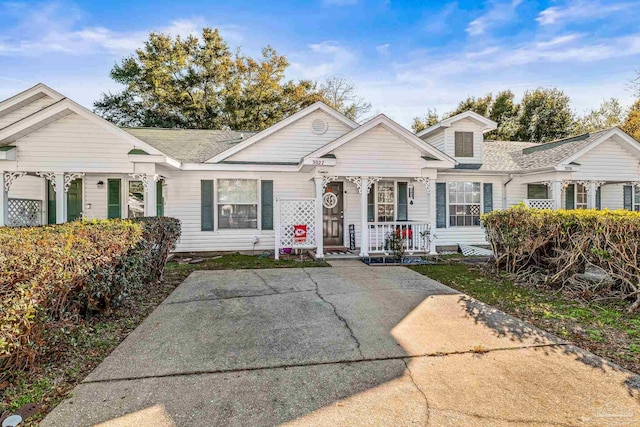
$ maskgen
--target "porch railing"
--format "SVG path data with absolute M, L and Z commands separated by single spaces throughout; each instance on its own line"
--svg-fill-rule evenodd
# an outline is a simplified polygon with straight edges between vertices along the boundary
M 525 199 L 524 202 L 527 207 L 537 209 L 551 209 L 551 210 L 555 209 L 555 203 L 553 199 Z
M 406 253 L 411 254 L 415 252 L 429 252 L 430 224 L 426 223 L 412 222 L 386 222 L 384 223 L 368 223 L 368 231 L 369 253 L 384 253 L 391 252 L 388 241 L 390 235 L 396 233 L 403 238 L 405 251 Z

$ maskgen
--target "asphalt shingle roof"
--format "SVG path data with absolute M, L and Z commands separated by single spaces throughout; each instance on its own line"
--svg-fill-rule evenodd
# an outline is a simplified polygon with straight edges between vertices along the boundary
M 610 128 L 598 131 L 542 144 L 526 142 L 506 141 L 485 141 L 483 148 L 483 164 L 480 170 L 503 171 L 524 171 L 556 166 L 564 160 L 592 143 L 604 135 Z
M 122 128 L 127 132 L 169 156 L 181 162 L 188 163 L 202 163 L 222 152 L 232 147 L 255 134 L 255 132 L 224 130 L 144 128 Z

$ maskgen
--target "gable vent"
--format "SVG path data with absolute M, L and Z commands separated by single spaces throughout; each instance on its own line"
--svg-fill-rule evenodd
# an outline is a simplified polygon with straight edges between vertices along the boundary
M 312 132 L 317 135 L 321 135 L 325 133 L 328 129 L 328 124 L 326 120 L 317 118 L 319 119 L 317 119 L 313 120 L 312 125 L 311 123 Z

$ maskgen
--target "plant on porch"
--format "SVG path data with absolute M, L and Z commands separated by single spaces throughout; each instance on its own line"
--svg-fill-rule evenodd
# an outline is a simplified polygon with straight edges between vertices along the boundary
M 529 283 L 543 283 L 571 291 L 586 299 L 616 299 L 630 301 L 629 311 L 634 312 L 640 310 L 640 213 L 622 210 L 613 211 L 603 210 L 540 210 L 518 206 L 484 215 L 482 219 L 495 257 L 495 265 Z

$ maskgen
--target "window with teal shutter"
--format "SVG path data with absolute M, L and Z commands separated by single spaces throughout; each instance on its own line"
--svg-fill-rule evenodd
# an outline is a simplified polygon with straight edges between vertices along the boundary
M 107 187 L 108 199 L 108 218 L 111 219 L 121 218 L 121 179 L 108 179 Z
M 269 180 L 262 180 L 261 183 L 261 218 L 262 230 L 273 230 L 273 217 L 274 213 L 273 198 L 273 181 Z
M 483 213 L 489 213 L 493 211 L 493 183 L 483 183 Z
M 625 185 L 623 188 L 623 195 L 624 209 L 627 210 L 633 210 L 633 187 L 630 185 Z
M 163 185 L 164 181 L 160 180 L 156 182 L 156 191 L 157 199 L 156 197 L 157 205 L 157 216 L 160 217 L 164 216 L 164 206 L 163 189 Z
M 213 196 L 214 190 L 213 180 L 202 180 L 201 183 L 201 231 L 214 231 L 214 200 Z
M 566 188 L 565 193 L 565 209 L 570 210 L 574 209 L 575 207 L 575 184 L 571 184 Z
M 446 183 L 436 183 L 436 228 L 446 228 Z
M 398 208 L 397 219 L 399 221 L 408 221 L 408 197 L 407 182 L 398 182 L 397 187 L 398 185 L 398 189 L 397 210 Z

